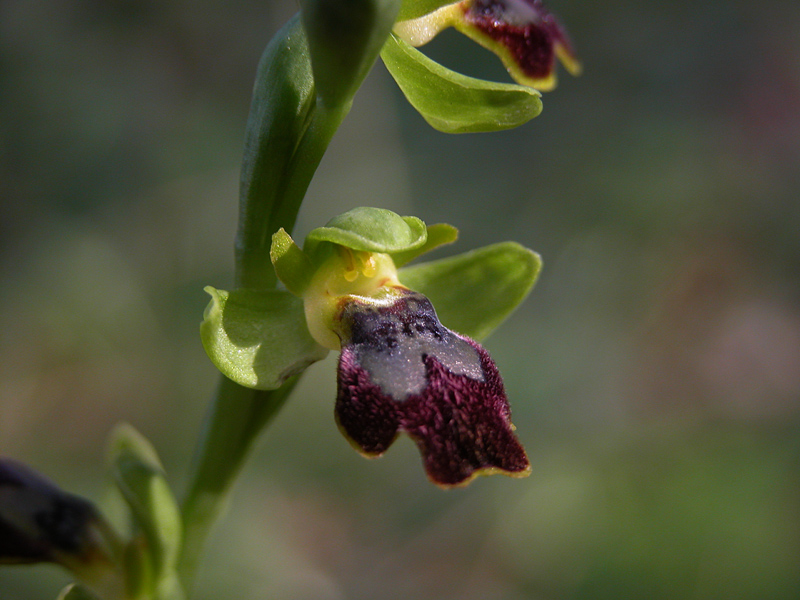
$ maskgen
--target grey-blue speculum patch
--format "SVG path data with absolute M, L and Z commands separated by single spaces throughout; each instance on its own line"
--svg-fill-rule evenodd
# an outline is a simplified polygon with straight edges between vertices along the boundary
M 417 292 L 408 292 L 401 300 L 385 308 L 372 305 L 361 306 L 351 303 L 345 308 L 342 319 L 350 323 L 351 334 L 350 341 L 358 362 L 369 374 L 372 381 L 396 401 L 405 400 L 408 396 L 421 393 L 427 384 L 425 358 L 430 355 L 454 375 L 461 375 L 480 381 L 485 381 L 478 352 L 465 340 L 442 325 L 439 321 L 430 300 Z

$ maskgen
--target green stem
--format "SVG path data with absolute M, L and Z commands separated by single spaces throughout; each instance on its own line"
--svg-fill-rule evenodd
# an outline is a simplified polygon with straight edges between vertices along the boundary
M 180 570 L 184 585 L 188 586 L 195 570 L 204 541 L 221 511 L 230 488 L 260 433 L 277 413 L 293 388 L 297 378 L 293 378 L 277 390 L 259 391 L 245 388 L 222 376 L 199 442 L 186 499 L 183 506 L 184 544 Z M 275 287 L 274 270 L 270 262 L 268 239 L 271 243 L 271 235 L 281 227 L 291 231 L 308 185 L 333 135 L 346 114 L 345 110 L 316 110 L 289 164 L 278 195 L 280 200 L 269 215 L 264 215 L 263 205 L 253 209 L 250 195 L 243 194 L 241 215 L 248 223 L 256 216 L 262 220 L 254 226 L 240 227 L 240 231 L 250 232 L 237 246 L 237 287 Z
M 223 376 L 220 381 L 215 398 L 206 417 L 190 478 L 190 485 L 182 510 L 184 525 L 184 536 L 183 549 L 179 565 L 179 573 L 185 589 L 189 591 L 205 540 L 224 507 L 233 484 L 254 447 L 260 433 L 278 413 L 296 384 L 297 377 L 290 379 L 279 389 L 268 391 L 260 391 L 242 387 Z
M 352 106 L 352 97 L 385 41 L 399 7 L 398 0 L 374 5 L 368 2 L 354 5 L 361 16 L 350 22 L 363 28 L 355 38 L 362 55 L 344 65 L 354 73 L 347 74 L 348 90 L 344 97 L 336 96 L 335 104 L 327 105 L 319 100 L 314 83 L 308 40 L 298 15 L 290 20 L 267 46 L 259 64 L 248 121 L 240 189 L 240 208 L 235 250 L 236 286 L 265 290 L 276 288 L 277 280 L 270 258 L 272 235 L 281 227 L 291 233 L 309 184 L 332 138 Z M 222 376 L 198 443 L 186 497 L 183 504 L 184 543 L 178 572 L 186 591 L 190 589 L 205 540 L 223 508 L 232 486 L 260 433 L 270 423 L 287 399 L 298 379 L 293 377 L 277 390 L 259 391 L 244 388 Z M 319 16 L 320 20 L 342 9 L 335 3 L 329 3 Z
M 331 110 L 306 97 L 314 92 L 296 85 L 283 96 L 298 105 L 291 111 L 275 109 L 275 89 L 265 89 L 264 81 L 274 79 L 274 67 L 269 62 L 259 68 L 259 80 L 254 95 L 245 154 L 240 201 L 240 219 L 236 242 L 236 286 L 260 289 L 273 289 L 277 283 L 269 254 L 273 233 L 282 227 L 291 232 L 308 186 L 333 136 L 349 110 L 351 102 Z M 184 587 L 189 591 L 208 534 L 221 513 L 234 482 L 258 437 L 284 404 L 298 378 L 291 379 L 275 391 L 258 391 L 242 387 L 222 376 L 210 409 L 197 447 L 188 490 L 182 509 L 184 528 L 184 544 L 179 570 Z M 289 62 L 272 43 L 264 54 L 270 61 Z M 303 126 L 288 124 L 280 116 L 290 111 L 303 119 Z M 290 22 L 285 38 L 289 40 L 297 33 L 297 22 Z M 293 133 L 300 135 L 291 145 L 285 138 Z M 289 149 L 288 156 L 278 154 Z

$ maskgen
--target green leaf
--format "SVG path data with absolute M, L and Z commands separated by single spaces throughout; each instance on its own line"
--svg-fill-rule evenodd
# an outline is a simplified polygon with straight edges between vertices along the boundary
M 453 257 L 404 268 L 399 271 L 399 279 L 405 285 L 426 295 L 432 302 L 442 323 L 449 328 L 480 341 L 485 338 L 508 317 L 527 295 L 535 282 L 541 267 L 541 259 L 537 254 L 514 242 L 506 242 L 489 246 Z
M 318 246 L 322 241 L 344 246 L 353 250 L 393 254 L 412 250 L 423 246 L 427 239 L 427 231 L 424 223 L 416 217 L 402 217 L 388 210 L 368 207 L 359 207 L 351 210 L 330 220 L 324 227 L 313 229 L 306 238 L 304 249 L 315 260 Z
M 229 292 L 209 287 L 204 288 L 212 297 L 201 326 L 202 341 L 208 355 L 220 371 L 230 379 L 246 387 L 265 390 L 278 388 L 286 380 L 327 355 L 328 350 L 319 345 L 311 336 L 306 325 L 303 301 L 286 291 L 240 289 Z
M 458 236 L 458 230 L 454 227 L 448 224 L 435 224 L 426 227 L 427 231 L 427 239 L 425 244 L 414 249 L 392 254 L 392 258 L 396 267 L 399 267 L 413 260 L 419 256 L 435 249 L 443 245 L 451 244 L 457 240 Z
M 446 133 L 463 133 L 497 131 L 516 127 L 539 115 L 542 109 L 540 94 L 534 89 L 514 84 L 493 82 L 469 77 L 450 70 L 432 60 L 396 36 L 391 34 L 381 53 L 384 63 L 411 104 L 433 128 Z
M 141 531 L 146 541 L 146 553 L 149 559 L 154 584 L 158 586 L 164 581 L 173 580 L 182 542 L 182 522 L 178 507 L 152 445 L 131 426 L 123 425 L 115 430 L 110 447 L 112 476 L 131 510 L 136 525 Z
M 297 296 L 302 296 L 314 272 L 313 265 L 308 257 L 295 243 L 289 234 L 282 228 L 273 235 L 270 256 L 277 275 L 290 292 Z
M 97 596 L 85 587 L 79 584 L 71 583 L 62 590 L 56 600 L 98 600 Z
M 402 0 L 402 4 L 399 13 L 397 17 L 397 21 L 403 21 L 418 18 L 431 13 L 443 6 L 454 3 L 454 0 Z
M 399 0 L 301 0 L 302 20 L 308 40 L 317 95 L 323 105 L 334 107 L 349 104 L 358 88 L 375 61 L 395 21 L 400 5 Z

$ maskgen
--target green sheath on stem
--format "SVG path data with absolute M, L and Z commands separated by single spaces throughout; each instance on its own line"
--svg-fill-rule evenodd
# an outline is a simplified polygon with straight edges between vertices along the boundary
M 191 485 L 183 505 L 184 527 L 184 545 L 178 572 L 188 590 L 201 554 L 203 544 L 211 528 L 223 510 L 232 485 L 252 450 L 260 433 L 280 410 L 297 382 L 297 377 L 290 379 L 279 389 L 267 391 L 258 391 L 243 387 L 222 376 L 215 399 L 207 415 L 191 478 Z

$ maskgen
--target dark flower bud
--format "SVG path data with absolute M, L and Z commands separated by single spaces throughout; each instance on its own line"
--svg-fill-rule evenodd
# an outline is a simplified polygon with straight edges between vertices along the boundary
M 113 534 L 94 506 L 83 498 L 64 492 L 42 476 L 20 463 L 7 459 L 0 459 L 0 563 L 15 564 L 46 562 L 58 563 L 68 568 L 81 578 L 91 582 L 104 577 L 113 566 L 112 554 Z

